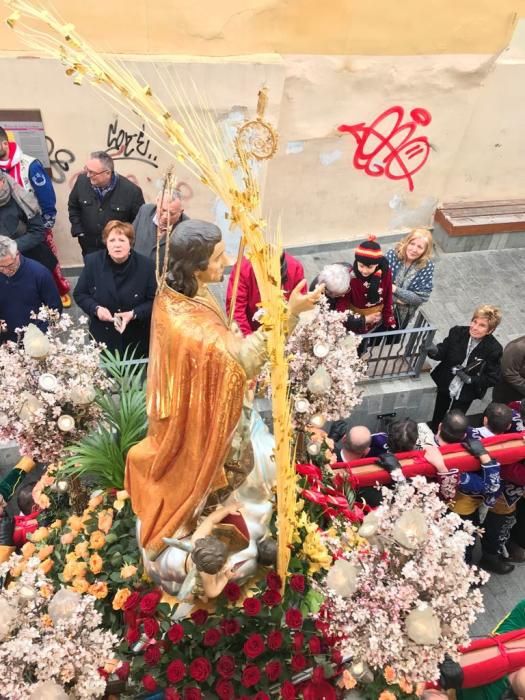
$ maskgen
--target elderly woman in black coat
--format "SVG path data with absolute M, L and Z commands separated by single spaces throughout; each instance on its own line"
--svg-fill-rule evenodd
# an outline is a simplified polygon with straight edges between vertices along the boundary
M 431 375 L 437 386 L 437 397 L 431 425 L 435 432 L 448 409 L 457 408 L 466 413 L 474 399 L 482 399 L 488 388 L 495 385 L 499 378 L 502 346 L 493 336 L 494 331 L 501 321 L 501 312 L 497 307 L 490 305 L 482 305 L 475 309 L 469 326 L 453 326 L 444 340 L 436 346 L 429 348 L 427 356 L 440 362 L 432 371 Z
M 103 241 L 107 248 L 85 256 L 85 265 L 74 292 L 74 297 L 77 304 L 90 318 L 90 332 L 97 341 L 105 343 L 109 350 L 123 352 L 129 347 L 135 347 L 135 357 L 147 357 L 149 348 L 149 338 L 152 307 L 156 291 L 156 283 L 154 262 L 132 250 L 134 239 L 134 230 L 131 224 L 114 220 L 108 222 L 103 231 Z

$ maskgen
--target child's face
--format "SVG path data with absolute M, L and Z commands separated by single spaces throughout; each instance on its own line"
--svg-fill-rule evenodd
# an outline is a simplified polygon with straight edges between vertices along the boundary
M 375 273 L 377 269 L 378 265 L 376 264 L 367 265 L 360 262 L 357 263 L 358 270 L 361 275 L 365 277 L 368 277 Z

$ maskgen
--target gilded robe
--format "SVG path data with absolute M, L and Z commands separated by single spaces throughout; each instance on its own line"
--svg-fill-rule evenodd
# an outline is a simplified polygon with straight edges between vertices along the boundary
M 141 522 L 141 544 L 152 558 L 165 547 L 162 537 L 184 537 L 191 533 L 210 493 L 228 485 L 223 465 L 242 411 L 247 375 L 260 366 L 264 353 L 264 339 L 262 334 L 247 344 L 248 338 L 241 342 L 228 328 L 226 319 L 210 293 L 199 289 L 199 295 L 191 299 L 165 286 L 154 301 L 147 386 L 148 433 L 146 437 L 128 452 L 125 484 L 131 498 L 133 509 Z

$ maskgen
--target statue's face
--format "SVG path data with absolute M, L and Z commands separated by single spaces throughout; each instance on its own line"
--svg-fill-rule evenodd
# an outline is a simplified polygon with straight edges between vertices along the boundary
M 207 269 L 203 271 L 199 270 L 195 271 L 195 276 L 200 284 L 219 282 L 223 280 L 225 267 L 229 262 L 225 249 L 225 244 L 222 239 L 215 247 L 213 252 L 210 257 Z

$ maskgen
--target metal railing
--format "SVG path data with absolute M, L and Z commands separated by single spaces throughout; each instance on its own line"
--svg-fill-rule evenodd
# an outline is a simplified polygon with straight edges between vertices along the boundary
M 361 336 L 363 340 L 360 349 L 361 357 L 368 363 L 367 381 L 375 381 L 407 377 L 418 378 L 425 362 L 428 347 L 432 344 L 437 327 L 431 324 L 422 311 L 418 311 L 414 323 L 405 329 L 365 334 Z

